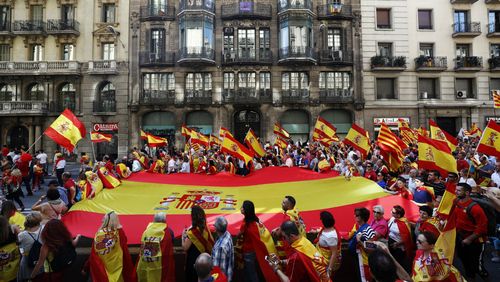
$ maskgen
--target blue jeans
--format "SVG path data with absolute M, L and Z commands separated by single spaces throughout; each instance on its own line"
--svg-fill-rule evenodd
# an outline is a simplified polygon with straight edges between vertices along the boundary
M 257 272 L 256 265 L 257 261 L 256 260 L 256 256 L 255 252 L 250 252 L 252 253 L 245 253 L 243 254 L 244 264 L 244 273 L 245 277 L 244 281 L 251 282 L 258 282 L 259 280 Z

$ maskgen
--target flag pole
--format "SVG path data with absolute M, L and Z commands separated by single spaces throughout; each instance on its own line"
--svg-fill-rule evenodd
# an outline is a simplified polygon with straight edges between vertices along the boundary
M 43 134 L 41 134 L 29 147 L 26 151 L 29 152 L 33 147 L 43 136 Z
M 92 135 L 91 131 L 92 133 L 91 129 L 89 132 L 89 136 L 90 138 L 92 151 L 94 160 L 94 166 L 97 162 L 94 146 L 94 142 L 92 142 L 92 137 L 91 133 Z

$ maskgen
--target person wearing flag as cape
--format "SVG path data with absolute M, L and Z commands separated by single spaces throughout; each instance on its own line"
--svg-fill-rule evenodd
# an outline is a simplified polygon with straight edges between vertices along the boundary
M 295 198 L 292 196 L 285 196 L 281 204 L 283 211 L 283 218 L 282 222 L 291 221 L 296 224 L 301 236 L 306 236 L 306 228 L 301 216 L 299 215 L 299 211 L 295 208 L 296 202 Z M 283 237 L 279 227 L 276 227 L 272 232 L 273 237 L 277 239 L 276 247 L 278 251 L 279 258 L 284 258 L 286 255 L 286 249 L 289 247 Z
M 411 269 L 411 258 L 413 258 L 414 250 L 414 245 L 410 225 L 408 220 L 404 217 L 405 211 L 401 206 L 395 205 L 391 211 L 392 216 L 388 223 L 389 233 L 388 237 L 389 249 L 391 253 L 398 262 L 409 272 Z
M 173 251 L 173 243 L 174 233 L 168 226 L 166 222 L 166 213 L 156 213 L 153 222 L 149 223 L 141 238 L 141 246 L 136 267 L 137 279 L 138 282 L 158 281 L 160 282 L 175 281 L 175 263 Z
M 214 240 L 207 225 L 205 212 L 200 206 L 196 205 L 191 207 L 191 219 L 192 223 L 191 227 L 184 229 L 182 235 L 182 247 L 186 253 L 185 276 L 185 281 L 190 282 L 197 282 L 197 276 L 194 267 L 196 259 L 200 254 L 206 252 L 211 253 L 214 245 Z

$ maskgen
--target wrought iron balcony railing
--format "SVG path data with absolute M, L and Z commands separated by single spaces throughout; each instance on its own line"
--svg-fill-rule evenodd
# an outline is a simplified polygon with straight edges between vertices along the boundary
M 415 66 L 416 70 L 446 70 L 447 68 L 447 57 L 434 57 L 424 56 L 420 56 L 416 58 L 415 59 Z
M 354 100 L 351 89 L 320 89 L 319 94 L 319 99 L 320 103 L 349 103 L 354 102 Z
M 465 56 L 463 57 L 457 57 L 455 60 L 455 69 L 460 70 L 465 70 L 469 69 L 474 70 L 478 70 L 482 69 L 483 62 L 482 57 L 474 56 Z
M 48 20 L 47 25 L 47 33 L 50 34 L 74 34 L 79 35 L 79 22 L 75 20 L 65 20 L 56 19 L 52 20 Z
M 372 70 L 402 70 L 406 69 L 406 57 L 402 56 L 398 56 L 394 57 L 390 56 L 375 56 L 371 58 L 371 66 Z
M 307 10 L 312 11 L 312 1 L 310 0 L 282 0 L 278 1 L 278 11 L 279 13 L 284 12 L 290 10 Z
M 180 4 L 179 5 L 179 13 L 181 13 L 185 11 L 199 11 L 197 10 L 207 11 L 213 13 L 215 13 L 215 1 L 213 0 L 181 0 Z
M 473 37 L 477 36 L 481 34 L 481 27 L 479 22 L 472 22 L 466 23 L 458 22 L 460 23 L 455 23 L 452 25 L 453 31 L 452 37 L 458 37 L 462 36 L 467 37 Z
M 151 65 L 152 66 L 159 65 L 157 66 L 166 65 L 174 65 L 175 63 L 175 52 L 166 52 L 156 53 L 148 51 L 141 51 L 139 55 L 139 61 L 140 65 L 145 66 Z
M 180 49 L 178 61 L 189 60 L 203 60 L 210 61 L 215 64 L 215 50 L 211 48 L 199 47 L 190 47 L 188 48 L 184 48 Z
M 105 113 L 103 114 L 112 113 L 116 113 L 116 100 L 104 100 L 100 101 L 96 100 L 97 101 L 93 101 L 93 112 L 96 113 Z
M 13 24 L 13 31 L 14 33 L 23 34 L 37 34 L 44 33 L 46 28 L 46 24 L 44 21 L 28 20 L 15 20 Z
M 210 90 L 190 90 L 186 89 L 185 92 L 185 102 L 186 104 L 195 105 L 211 105 L 212 103 L 212 91 Z
M 165 104 L 174 104 L 175 102 L 175 91 L 173 90 L 150 90 L 144 89 L 140 100 L 140 104 L 148 104 L 152 105 Z
M 289 59 L 299 59 L 304 60 L 302 59 L 316 60 L 316 53 L 313 48 L 309 47 L 288 47 L 286 48 L 280 48 L 279 51 L 279 58 L 280 60 Z
M 282 103 L 293 104 L 305 104 L 309 103 L 309 90 L 307 89 L 290 89 L 288 90 L 282 90 L 281 93 Z
M 352 19 L 353 15 L 352 14 L 352 6 L 348 4 L 336 3 L 328 3 L 330 4 L 318 5 L 317 8 L 317 14 L 319 19 Z
M 320 63 L 325 64 L 352 64 L 353 62 L 353 54 L 351 50 L 347 50 L 345 49 L 339 50 L 327 49 L 325 50 L 321 50 L 319 53 L 319 59 Z
M 37 115 L 46 114 L 48 111 L 48 103 L 43 101 L 0 101 L 0 114 L 4 115 L 5 114 L 33 114 Z

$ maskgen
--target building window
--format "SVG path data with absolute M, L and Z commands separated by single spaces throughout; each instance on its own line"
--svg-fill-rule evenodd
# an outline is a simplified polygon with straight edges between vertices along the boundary
M 223 95 L 225 99 L 232 97 L 233 97 L 235 89 L 235 77 L 234 73 L 230 72 L 225 72 L 223 75 Z
M 470 55 L 470 45 L 468 44 L 457 44 L 456 47 L 456 53 L 457 57 L 469 57 Z
M 211 91 L 212 89 L 212 80 L 211 73 L 188 73 L 186 77 L 186 90 L 207 91 Z
M 10 10 L 10 6 L 0 6 L 0 31 L 10 31 L 10 18 L 11 18 L 10 14 L 11 14 Z
M 255 89 L 256 85 L 256 74 L 253 72 L 241 72 L 239 73 L 238 74 L 238 88 L 241 89 L 246 88 Z
M 418 26 L 420 30 L 429 30 L 433 29 L 432 14 L 432 10 L 428 9 L 424 9 L 426 10 L 418 10 Z
M 179 42 L 181 51 L 182 49 L 185 54 L 206 54 L 212 56 L 214 47 L 214 21 L 212 16 L 205 16 L 201 17 L 199 16 L 182 16 L 179 22 L 180 38 Z
M 259 75 L 259 89 L 261 90 L 265 90 L 270 91 L 271 89 L 271 73 L 269 72 L 260 72 Z
M 67 108 L 73 111 L 75 111 L 76 105 L 76 91 L 74 85 L 71 83 L 65 83 L 65 84 L 61 86 L 59 93 L 59 111 L 62 111 Z
M 490 87 L 489 99 L 491 100 L 493 99 L 491 91 L 494 90 L 500 91 L 500 78 L 490 78 L 490 82 L 489 89 Z
M 282 74 L 282 90 L 308 90 L 309 88 L 309 78 L 307 73 L 305 72 L 286 72 Z
M 10 61 L 10 45 L 6 44 L 0 44 L 0 61 Z
M 432 43 L 421 43 L 419 44 L 420 54 L 421 56 L 432 57 L 434 57 L 434 53 L 433 52 L 434 48 L 434 44 Z
M 500 11 L 498 11 L 490 10 L 488 14 L 489 20 L 488 31 L 489 33 L 500 32 Z
M 396 99 L 396 95 L 395 86 L 396 79 L 394 78 L 378 78 L 376 79 L 377 99 Z
M 14 101 L 15 99 L 15 90 L 14 92 L 15 87 L 11 85 L 5 84 L 4 84 L 0 86 L 0 101 Z
M 376 20 L 377 28 L 380 29 L 390 29 L 391 27 L 391 9 L 389 8 L 377 8 L 376 11 Z
M 475 85 L 474 87 L 475 82 L 474 78 L 456 78 L 455 83 L 456 96 L 458 99 L 467 98 L 474 98 L 476 97 L 475 92 Z
M 61 19 L 64 23 L 71 24 L 73 23 L 74 19 L 74 6 L 70 4 L 66 4 L 61 6 Z
M 491 44 L 490 47 L 490 53 L 491 57 L 500 57 L 500 44 Z
M 107 4 L 103 4 L 103 14 L 102 21 L 106 23 L 115 23 L 116 9 L 115 4 L 113 3 L 109 3 Z
M 309 16 L 301 16 L 300 18 L 296 18 L 290 17 L 280 21 L 279 25 L 280 30 L 279 35 L 280 39 L 279 42 L 280 52 L 282 56 L 297 55 L 304 55 L 309 56 L 313 46 L 312 41 L 313 35 L 312 22 L 312 18 Z
M 156 59 L 160 59 L 161 55 L 165 53 L 165 45 L 166 47 L 165 38 L 165 29 L 153 29 L 151 30 L 150 49 L 150 54 L 154 55 Z
M 113 84 L 109 82 L 105 82 L 101 87 L 99 93 L 99 103 L 97 108 L 98 108 L 97 112 L 116 112 L 115 88 Z
M 255 50 L 256 46 L 255 31 L 254 29 L 239 29 L 238 32 L 238 54 L 239 58 L 252 59 L 256 58 L 255 57 Z
M 225 54 L 230 54 L 231 56 L 234 52 L 234 28 L 230 27 L 225 27 L 223 30 L 223 50 Z
M 261 58 L 264 55 L 269 53 L 270 51 L 270 30 L 268 29 L 260 29 L 259 32 L 259 50 Z
M 42 61 L 43 59 L 43 46 L 40 44 L 32 44 L 30 47 L 30 54 L 29 59 L 32 61 Z
M 74 60 L 74 45 L 72 44 L 63 44 L 62 47 L 62 60 L 68 61 L 72 60 L 70 61 Z
M 148 73 L 143 75 L 143 96 L 144 102 L 161 101 L 169 98 L 174 100 L 175 96 L 175 75 L 172 73 Z
M 320 72 L 319 81 L 319 86 L 320 90 L 341 90 L 345 91 L 351 89 L 351 74 L 348 72 Z
M 327 46 L 330 51 L 334 50 L 335 51 L 341 50 L 342 48 L 342 44 L 341 29 L 337 28 L 329 28 L 327 32 Z
M 439 97 L 438 92 L 439 86 L 439 82 L 437 78 L 419 78 L 418 81 L 418 86 L 420 95 L 420 99 L 438 99 Z
M 115 58 L 115 44 L 113 43 L 103 43 L 102 46 L 102 59 L 105 60 L 114 60 Z
M 455 33 L 460 32 L 466 32 L 470 31 L 469 24 L 469 11 L 465 10 L 456 10 L 454 13 L 454 31 Z
M 392 57 L 393 52 L 392 47 L 392 43 L 378 43 L 378 55 L 381 56 L 388 57 Z
M 31 21 L 36 22 L 40 22 L 40 24 L 43 20 L 43 6 L 41 5 L 31 5 L 30 8 L 30 17 Z
M 44 99 L 44 88 L 41 83 L 36 83 L 32 85 L 31 85 L 28 90 L 28 94 L 27 99 L 33 101 L 43 101 Z

